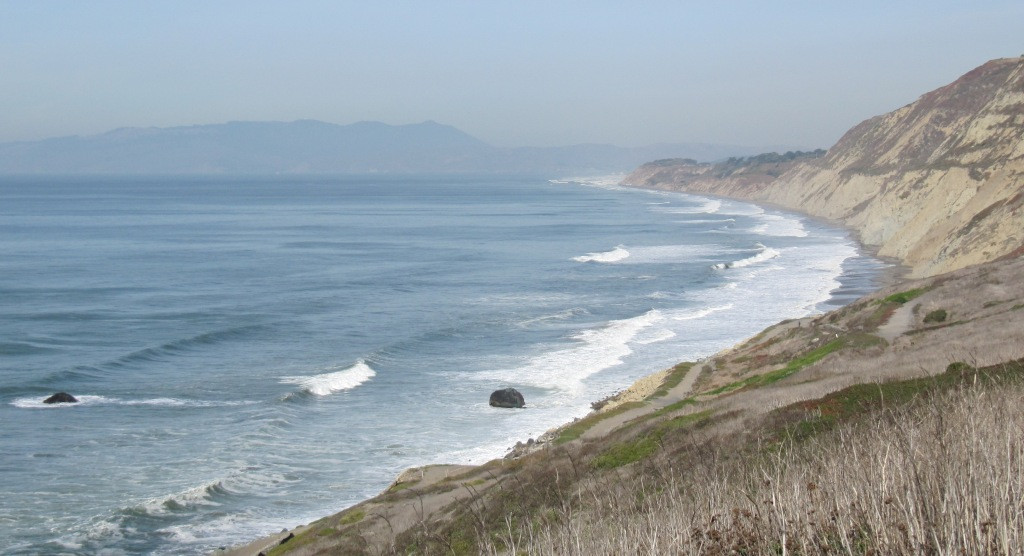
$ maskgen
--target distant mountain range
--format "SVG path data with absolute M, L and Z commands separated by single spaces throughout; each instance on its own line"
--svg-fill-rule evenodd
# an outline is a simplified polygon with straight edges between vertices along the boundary
M 37 141 L 0 144 L 0 174 L 352 174 L 385 173 L 517 174 L 550 176 L 626 172 L 649 160 L 664 158 L 688 158 L 708 161 L 763 152 L 760 148 L 706 144 L 662 144 L 632 149 L 602 144 L 584 144 L 562 147 L 497 148 L 452 127 L 434 122 L 395 126 L 377 122 L 361 122 L 343 126 L 309 119 L 291 122 L 244 122 L 164 128 L 124 128 L 93 136 L 70 136 Z

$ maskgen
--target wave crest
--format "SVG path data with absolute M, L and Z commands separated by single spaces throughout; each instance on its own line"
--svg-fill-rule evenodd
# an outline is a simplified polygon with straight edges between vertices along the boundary
M 300 385 L 305 391 L 317 396 L 326 396 L 336 392 L 348 390 L 355 388 L 366 382 L 377 374 L 365 361 L 360 359 L 352 366 L 339 370 L 311 376 L 298 376 L 282 377 L 279 383 Z
M 672 314 L 672 319 L 678 321 L 695 320 L 704 318 L 714 313 L 731 309 L 735 305 L 732 303 L 728 303 L 723 305 L 711 307 L 706 307 L 702 309 L 690 311 L 681 311 L 673 315 Z
M 130 368 L 152 362 L 163 361 L 176 356 L 212 345 L 245 337 L 250 334 L 264 330 L 267 326 L 261 325 L 244 325 L 236 327 L 202 333 L 197 335 L 168 342 L 161 345 L 138 350 L 106 363 L 102 366 L 113 369 Z
M 252 401 L 213 401 L 172 398 L 158 398 L 130 400 L 97 395 L 76 395 L 77 403 L 69 403 L 47 404 L 43 403 L 44 397 L 24 397 L 16 399 L 11 402 L 12 406 L 23 409 L 53 409 L 103 405 L 140 406 L 175 407 L 221 407 L 253 404 L 258 402 Z
M 572 258 L 574 261 L 584 263 L 588 262 L 609 263 L 620 261 L 630 256 L 630 252 L 621 245 L 610 251 L 602 252 L 588 253 L 584 255 Z
M 713 268 L 721 270 L 726 269 L 746 267 L 779 257 L 781 253 L 778 250 L 758 244 L 759 252 L 753 256 L 728 263 L 720 263 L 713 266 Z
M 700 199 L 701 204 L 696 206 L 676 207 L 660 209 L 654 209 L 663 212 L 673 214 L 711 214 L 718 213 L 722 208 L 722 201 L 714 199 Z
M 803 224 L 799 219 L 777 215 L 770 214 L 762 215 L 762 223 L 751 229 L 751 232 L 762 235 L 785 237 L 807 237 L 808 233 Z
M 667 339 L 667 335 L 657 329 L 657 325 L 666 318 L 659 310 L 651 310 L 637 317 L 610 321 L 598 327 L 580 331 L 570 337 L 575 345 L 561 349 L 535 355 L 519 367 L 475 375 L 479 379 L 512 381 L 522 384 L 539 388 L 569 391 L 577 390 L 587 377 L 608 368 L 621 364 L 626 357 L 633 353 L 630 343 L 656 342 Z

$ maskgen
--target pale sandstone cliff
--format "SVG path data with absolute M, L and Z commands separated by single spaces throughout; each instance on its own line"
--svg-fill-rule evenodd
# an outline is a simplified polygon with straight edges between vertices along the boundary
M 677 161 L 661 161 L 642 166 L 624 180 L 623 184 L 712 194 L 772 203 L 842 222 L 858 231 L 864 243 L 878 247 L 880 255 L 897 257 L 906 263 L 915 277 L 933 275 L 1024 251 L 1024 57 L 991 61 L 909 105 L 885 115 L 870 119 L 849 130 L 821 159 L 798 160 L 769 173 L 756 164 L 724 176 L 713 166 Z

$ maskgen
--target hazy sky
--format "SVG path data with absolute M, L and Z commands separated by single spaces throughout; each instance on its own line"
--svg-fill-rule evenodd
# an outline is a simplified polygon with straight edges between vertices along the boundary
M 450 124 L 497 146 L 543 146 L 598 142 L 626 145 L 689 141 L 753 145 L 829 146 L 847 129 L 868 117 L 900 107 L 990 59 L 1024 54 L 1024 1 L 879 1 L 707 2 L 427 1 L 92 1 L 0 0 L 0 141 L 30 140 L 59 135 L 93 134 L 124 126 L 174 126 L 231 121 L 315 119 L 343 124 L 367 119 L 399 124 L 432 120 Z

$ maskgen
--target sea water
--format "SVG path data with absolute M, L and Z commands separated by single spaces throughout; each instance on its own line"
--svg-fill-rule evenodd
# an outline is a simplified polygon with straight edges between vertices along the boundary
M 872 290 L 883 264 L 862 254 L 847 233 L 795 215 L 728 200 L 618 188 L 607 182 L 513 178 L 363 177 L 328 179 L 38 178 L 0 179 L 0 552 L 14 554 L 77 553 L 195 553 L 245 541 L 322 517 L 380 492 L 402 468 L 434 462 L 477 463 L 502 456 L 510 446 L 587 413 L 591 403 L 674 363 L 706 357 L 782 319 L 813 314 Z M 491 390 L 514 386 L 526 396 L 526 410 L 489 408 Z M 79 398 L 75 405 L 45 405 L 41 400 L 59 390 Z

